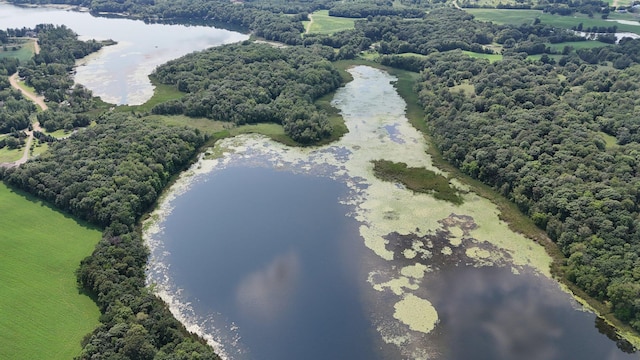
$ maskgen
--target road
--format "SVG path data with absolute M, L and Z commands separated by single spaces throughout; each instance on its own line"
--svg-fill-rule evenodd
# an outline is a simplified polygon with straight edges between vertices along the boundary
M 0 163 L 0 166 L 5 167 L 11 167 L 18 166 L 26 162 L 29 158 L 29 153 L 33 139 L 33 131 L 38 131 L 42 132 L 39 122 L 36 121 L 32 126 L 33 130 L 29 130 L 25 131 L 28 137 L 22 157 L 18 161 L 4 163 Z M 12 87 L 20 91 L 24 96 L 32 101 L 44 111 L 48 109 L 47 105 L 45 104 L 43 96 L 38 96 L 27 91 L 19 85 L 18 78 L 18 72 L 10 76 L 9 80 Z M 37 55 L 41 49 L 37 41 L 34 44 L 34 50 Z

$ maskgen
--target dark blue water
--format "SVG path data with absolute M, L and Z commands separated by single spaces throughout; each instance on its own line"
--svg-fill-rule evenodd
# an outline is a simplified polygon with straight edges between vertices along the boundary
M 360 266 L 357 254 L 364 248 L 357 232 L 357 223 L 345 216 L 346 208 L 338 203 L 338 197 L 346 193 L 346 187 L 334 181 L 262 168 L 230 168 L 209 175 L 208 181 L 195 184 L 191 190 L 174 201 L 174 211 L 165 223 L 165 247 L 172 253 L 168 258 L 174 279 L 198 313 L 220 313 L 223 321 L 237 325 L 241 348 L 248 359 L 376 359 L 376 336 L 361 300 L 362 278 L 356 275 Z
M 595 326 L 600 324 L 592 313 L 579 311 L 566 294 L 562 293 L 545 278 L 531 274 L 515 275 L 505 268 L 483 268 L 460 267 L 448 269 L 429 286 L 435 295 L 432 300 L 440 315 L 442 332 L 441 336 L 444 358 L 451 359 L 500 360 L 538 360 L 587 359 L 598 360 L 639 359 L 638 355 L 629 354 L 622 351 Z
M 395 253 L 393 262 L 371 260 L 376 257 L 364 247 L 355 222 L 344 214 L 349 210 L 337 201 L 348 191 L 341 183 L 327 179 L 258 167 L 230 167 L 207 175 L 172 202 L 174 210 L 164 223 L 164 246 L 171 253 L 165 259 L 170 266 L 170 275 L 196 313 L 203 317 L 213 314 L 215 329 L 232 329 L 236 334 L 223 336 L 226 351 L 235 359 L 390 359 L 411 358 L 405 350 L 414 346 L 427 349 L 436 359 L 459 360 L 562 360 L 569 359 L 614 360 L 638 359 L 638 355 L 626 353 L 603 333 L 609 331 L 592 313 L 578 310 L 577 304 L 552 281 L 525 269 L 516 275 L 507 267 L 473 267 L 464 249 L 472 244 L 467 239 L 449 255 L 442 255 L 442 247 L 449 245 L 445 230 L 419 239 L 433 244 L 433 256 L 427 259 L 406 259 L 401 254 L 417 237 L 413 235 L 390 234 L 388 248 Z M 410 343 L 399 347 L 384 344 L 375 327 L 392 318 L 393 304 L 400 298 L 375 291 L 366 283 L 367 273 L 377 268 L 400 269 L 418 261 L 432 267 L 435 272 L 427 275 L 414 294 L 432 302 L 439 314 L 439 323 L 429 335 L 414 333 Z

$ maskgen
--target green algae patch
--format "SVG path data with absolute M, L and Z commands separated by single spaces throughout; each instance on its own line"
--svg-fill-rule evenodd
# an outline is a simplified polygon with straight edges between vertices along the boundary
M 401 296 L 406 292 L 402 289 L 418 290 L 419 286 L 406 277 L 401 277 L 399 278 L 390 280 L 386 282 L 378 284 L 373 285 L 373 288 L 378 291 L 382 292 L 386 289 L 391 290 L 396 296 Z M 374 283 L 373 282 L 370 275 L 370 283 Z
M 430 269 L 426 265 L 419 263 L 414 264 L 416 265 L 405 266 L 407 267 L 402 268 L 401 273 L 403 276 L 410 277 L 416 279 L 421 279 L 425 276 L 425 272 L 426 272 Z
M 395 311 L 393 316 L 401 322 L 408 326 L 411 330 L 426 333 L 432 332 L 438 322 L 438 315 L 436 310 L 429 301 L 418 297 L 412 294 L 406 294 L 404 298 L 395 304 L 394 307 Z
M 420 168 L 408 167 L 406 163 L 400 163 L 384 160 L 373 160 L 374 168 L 374 175 L 383 180 L 400 182 L 410 190 L 421 193 L 433 194 L 436 199 L 445 200 L 455 204 L 462 204 L 463 200 L 456 189 L 451 187 L 449 180 L 447 178 L 428 169 Z

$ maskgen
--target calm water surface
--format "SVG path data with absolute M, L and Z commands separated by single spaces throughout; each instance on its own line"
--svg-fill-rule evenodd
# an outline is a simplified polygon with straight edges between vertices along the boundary
M 192 300 L 195 312 L 217 314 L 214 319 L 218 326 L 237 327 L 240 337 L 235 348 L 227 350 L 237 358 L 268 359 L 376 359 L 375 334 L 360 298 L 361 280 L 356 276 L 363 245 L 358 240 L 356 222 L 344 216 L 345 209 L 337 199 L 346 192 L 346 187 L 334 181 L 264 168 L 231 167 L 217 173 L 204 182 L 199 182 L 173 203 L 174 213 L 165 223 L 165 246 L 171 253 L 166 259 L 174 270 L 172 279 L 184 289 L 183 296 Z
M 146 24 L 142 21 L 126 19 L 95 17 L 87 13 L 44 7 L 28 8 L 18 7 L 0 2 L 0 29 L 32 27 L 38 24 L 48 23 L 67 26 L 77 33 L 82 40 L 94 39 L 99 40 L 111 39 L 117 41 L 117 45 L 109 46 L 79 62 L 76 74 L 75 81 L 84 85 L 107 102 L 115 104 L 142 104 L 153 95 L 153 89 L 148 76 L 157 66 L 191 52 L 205 49 L 209 47 L 246 40 L 249 36 L 235 32 L 211 27 L 155 24 Z
M 397 106 L 389 75 L 367 67 L 353 70 L 354 82 L 335 95 L 351 132 L 336 144 L 317 149 L 292 149 L 253 137 L 240 138 L 223 144 L 231 149 L 213 171 L 195 175 L 190 188 L 169 201 L 171 212 L 161 222 L 162 231 L 154 236 L 162 245 L 153 250 L 151 268 L 165 270 L 149 272 L 150 280 L 160 284 L 182 305 L 178 307 L 184 321 L 217 340 L 226 354 L 232 359 L 395 359 L 414 358 L 460 360 L 477 359 L 508 360 L 548 360 L 585 359 L 598 360 L 639 359 L 638 355 L 624 352 L 603 333 L 606 328 L 555 283 L 532 268 L 510 266 L 508 256 L 490 265 L 469 256 L 468 248 L 479 248 L 496 254 L 502 251 L 490 243 L 464 236 L 453 246 L 453 229 L 472 229 L 486 225 L 467 215 L 446 214 L 447 225 L 425 235 L 389 233 L 385 237 L 392 260 L 378 258 L 364 243 L 353 214 L 358 202 L 340 201 L 357 193 L 375 197 L 373 180 L 364 178 L 370 170 L 367 159 L 389 156 L 396 150 L 418 145 L 419 133 L 408 136 L 407 125 L 389 113 L 381 120 L 365 113 L 392 112 Z M 399 271 L 421 264 L 430 270 L 422 277 L 416 277 L 400 291 L 431 301 L 438 314 L 438 322 L 431 333 L 414 332 L 397 319 L 393 310 L 399 295 L 385 288 L 373 290 L 370 284 L 392 284 Z M 392 211 L 392 200 L 383 200 L 375 206 L 386 210 L 385 221 L 406 215 Z M 416 240 L 429 248 L 423 257 L 406 256 L 406 249 L 415 248 Z M 425 222 L 417 214 L 413 229 Z M 408 196 L 404 206 L 410 208 L 413 197 Z M 469 204 L 456 209 L 465 212 Z

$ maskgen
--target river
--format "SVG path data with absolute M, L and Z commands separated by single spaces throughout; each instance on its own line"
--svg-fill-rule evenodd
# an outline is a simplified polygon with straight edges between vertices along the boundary
M 371 160 L 384 159 L 442 172 L 432 166 L 422 134 L 410 126 L 404 114 L 405 104 L 393 87 L 394 78 L 381 70 L 360 66 L 350 70 L 354 80 L 336 93 L 333 103 L 343 114 L 350 132 L 334 144 L 316 148 L 290 148 L 254 134 L 222 140 L 176 182 L 146 225 L 145 238 L 151 249 L 149 281 L 188 327 L 206 337 L 222 354 L 231 359 L 298 359 L 302 358 L 397 359 L 638 359 L 638 355 L 625 352 L 603 333 L 607 327 L 549 277 L 550 259 L 542 247 L 513 232 L 499 219 L 496 207 L 452 179 L 465 201 L 459 207 L 425 194 L 415 194 L 400 185 L 378 180 L 372 174 Z
M 58 7 L 19 7 L 0 2 L 0 29 L 31 27 L 45 23 L 67 26 L 76 32 L 82 40 L 94 39 L 99 40 L 111 39 L 117 41 L 116 45 L 105 47 L 99 51 L 79 61 L 74 80 L 90 89 L 104 101 L 109 103 L 137 105 L 146 102 L 153 94 L 153 87 L 148 76 L 157 66 L 191 52 L 205 49 L 214 46 L 242 41 L 248 39 L 248 35 L 213 27 L 155 24 L 146 24 L 142 21 L 120 18 L 95 17 L 86 12 L 71 11 Z

